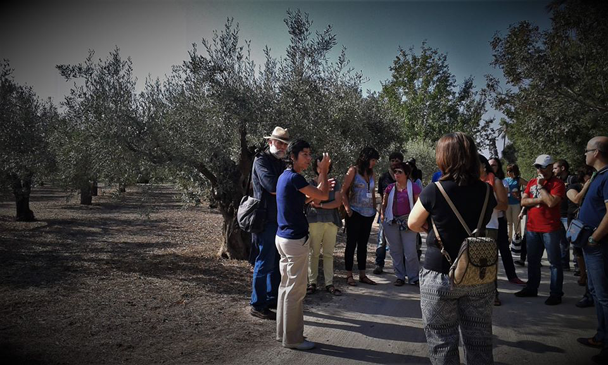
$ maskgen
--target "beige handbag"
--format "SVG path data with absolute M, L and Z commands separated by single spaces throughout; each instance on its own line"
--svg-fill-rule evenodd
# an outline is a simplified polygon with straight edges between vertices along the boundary
M 466 223 L 439 182 L 435 182 L 438 188 L 464 228 L 469 236 L 463 241 L 456 260 L 452 262 L 450 255 L 445 249 L 435 224 L 434 220 L 432 220 L 433 229 L 441 252 L 451 265 L 449 272 L 449 276 L 454 286 L 470 286 L 490 283 L 496 280 L 497 274 L 497 263 L 498 259 L 497 244 L 494 239 L 486 237 L 479 237 L 489 198 L 490 188 L 488 184 L 485 199 L 476 230 L 471 232 Z

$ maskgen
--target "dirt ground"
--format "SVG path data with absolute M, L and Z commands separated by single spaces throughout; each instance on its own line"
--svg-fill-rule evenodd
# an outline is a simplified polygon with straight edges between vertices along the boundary
M 247 314 L 252 277 L 247 261 L 225 260 L 215 257 L 221 238 L 221 215 L 206 205 L 185 207 L 180 201 L 178 191 L 168 186 L 139 187 L 127 188 L 127 194 L 118 197 L 114 188 L 102 189 L 91 206 L 79 206 L 77 197 L 57 188 L 43 187 L 34 189 L 30 204 L 38 221 L 30 223 L 14 222 L 14 203 L 6 196 L 0 203 L 0 356 L 11 363 L 30 364 L 172 363 L 176 364 L 233 362 L 274 337 L 275 322 L 259 320 Z M 343 265 L 344 238 L 339 236 L 336 265 Z M 307 305 L 334 299 L 326 292 L 307 300 Z

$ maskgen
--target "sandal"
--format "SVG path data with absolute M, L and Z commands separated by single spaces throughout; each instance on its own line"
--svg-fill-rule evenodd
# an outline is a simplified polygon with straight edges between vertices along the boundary
M 357 286 L 357 285 L 352 275 L 348 276 L 347 277 L 347 284 L 350 286 Z
M 326 290 L 330 293 L 336 296 L 341 296 L 342 294 L 342 292 L 333 285 L 328 285 L 330 286 L 326 286 Z
M 366 276 L 364 276 L 359 278 L 359 282 L 371 285 L 376 285 L 376 282 L 375 282 L 368 277 Z
M 306 291 L 307 294 L 314 294 L 316 291 L 316 284 L 309 284 Z

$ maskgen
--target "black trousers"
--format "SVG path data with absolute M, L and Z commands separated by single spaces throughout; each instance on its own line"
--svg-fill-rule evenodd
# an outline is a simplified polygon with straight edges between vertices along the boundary
M 370 217 L 366 217 L 354 211 L 353 211 L 351 216 L 346 218 L 346 223 L 347 237 L 345 253 L 345 267 L 346 271 L 352 271 L 354 262 L 354 254 L 356 249 L 357 255 L 358 271 L 364 271 L 366 267 L 367 249 L 367 245 L 375 216 Z
M 498 218 L 499 226 L 498 231 L 497 244 L 499 249 L 506 275 L 509 280 L 513 279 L 517 276 L 514 265 L 512 254 L 510 250 L 508 234 L 507 221 L 505 217 L 500 217 L 502 218 Z

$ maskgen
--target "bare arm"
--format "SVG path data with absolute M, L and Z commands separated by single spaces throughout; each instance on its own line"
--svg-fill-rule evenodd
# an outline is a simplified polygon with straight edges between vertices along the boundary
M 300 192 L 304 193 L 307 197 L 315 199 L 323 200 L 327 200 L 329 197 L 329 192 L 335 182 L 333 179 L 331 181 L 327 179 L 327 175 L 331 161 L 327 153 L 323 153 L 323 159 L 319 162 L 318 166 L 319 170 L 319 187 L 315 187 L 311 185 L 308 185 L 299 190 Z
M 580 192 L 578 192 L 574 189 L 570 189 L 567 193 L 567 197 L 574 203 L 578 205 L 580 205 L 581 204 L 583 199 L 589 188 L 591 179 L 590 181 L 589 179 L 583 186 L 583 187 Z
M 552 208 L 561 203 L 562 199 L 562 197 L 560 196 L 556 196 L 552 195 L 544 188 L 539 190 L 540 192 L 540 196 L 541 202 L 545 204 L 550 208 Z
M 541 203 L 541 199 L 539 198 L 530 198 L 528 194 L 524 193 L 522 197 L 521 204 L 521 206 L 526 207 L 530 207 L 535 206 Z
M 384 193 L 382 199 L 382 206 L 380 210 L 380 215 L 381 221 L 384 221 L 385 216 L 385 212 L 388 202 L 388 196 L 389 194 Z
M 408 218 L 408 226 L 412 231 L 417 232 L 428 232 L 427 220 L 430 213 L 427 211 L 419 200 L 417 200 Z
M 313 201 L 313 206 L 317 209 L 335 209 L 342 205 L 342 195 L 340 191 L 336 191 L 334 196 L 334 200 L 330 202 L 326 203 L 318 203 L 315 201 Z
M 508 202 L 507 193 L 505 188 L 501 181 L 499 179 L 495 179 L 494 186 L 494 191 L 496 195 L 497 204 L 495 208 L 494 209 L 502 211 L 506 211 L 508 207 Z
M 352 211 L 349 204 L 349 194 L 351 184 L 354 183 L 355 173 L 356 175 L 356 168 L 351 166 L 345 176 L 343 185 L 341 191 L 342 199 L 342 203 L 344 206 L 347 214 L 350 216 L 352 215 Z

